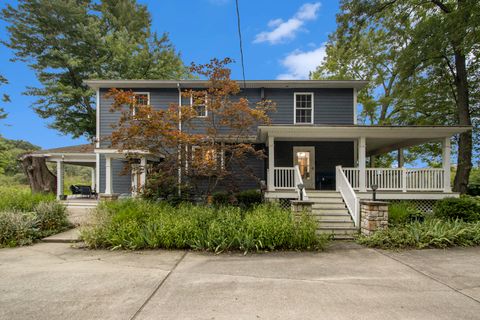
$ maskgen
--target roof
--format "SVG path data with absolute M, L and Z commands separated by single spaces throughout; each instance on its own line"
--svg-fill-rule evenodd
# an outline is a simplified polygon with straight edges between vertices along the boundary
M 42 150 L 38 150 L 34 152 L 31 153 L 33 154 L 41 155 L 52 154 L 79 154 L 94 153 L 94 145 L 92 144 L 84 144 L 80 145 L 70 146 L 55 148 Z
M 418 145 L 423 143 L 439 141 L 457 134 L 472 130 L 472 126 L 391 126 L 369 125 L 313 125 L 309 126 L 289 125 L 272 125 L 268 126 L 259 126 L 258 133 L 258 141 L 267 142 L 268 137 L 273 137 L 277 140 L 307 141 L 329 140 L 353 140 L 362 137 L 366 138 L 367 155 L 373 155 L 385 153 L 402 148 Z
M 206 80 L 97 80 L 92 79 L 83 82 L 93 89 L 106 88 L 175 88 L 179 87 L 184 88 L 205 88 L 210 85 L 210 81 Z M 245 82 L 246 88 L 356 88 L 358 91 L 367 85 L 369 81 L 363 80 L 246 80 Z M 243 81 L 235 80 L 236 81 L 243 86 Z

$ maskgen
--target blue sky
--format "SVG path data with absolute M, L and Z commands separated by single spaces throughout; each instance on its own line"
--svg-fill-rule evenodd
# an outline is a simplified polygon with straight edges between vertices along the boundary
M 323 44 L 327 39 L 329 33 L 335 30 L 335 15 L 338 10 L 338 1 L 319 1 L 239 0 L 244 48 L 246 79 L 299 79 L 308 77 L 308 72 L 317 66 L 324 56 Z M 168 32 L 172 42 L 181 53 L 183 61 L 187 64 L 191 62 L 203 63 L 214 57 L 230 57 L 238 61 L 232 66 L 233 78 L 241 79 L 240 59 L 234 0 L 138 0 L 148 7 L 153 19 L 153 29 L 159 33 Z M 6 92 L 10 94 L 12 102 L 4 105 L 10 117 L 0 122 L 0 135 L 13 139 L 23 139 L 45 148 L 85 143 L 85 139 L 73 139 L 47 127 L 48 121 L 38 117 L 30 107 L 35 98 L 21 95 L 27 86 L 39 86 L 34 74 L 25 63 L 8 61 L 13 56 L 8 48 L 0 46 L 0 73 L 9 79 L 10 85 L 0 87 L 1 92 Z M 0 39 L 6 39 L 6 22 L 0 20 Z M 16 1 L 1 1 L 0 9 L 7 3 L 15 5 Z

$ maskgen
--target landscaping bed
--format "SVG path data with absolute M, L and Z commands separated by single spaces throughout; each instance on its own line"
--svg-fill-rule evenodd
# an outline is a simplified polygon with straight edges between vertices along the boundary
M 388 249 L 392 249 L 415 248 L 419 249 L 426 248 L 443 248 L 455 246 L 473 246 L 480 245 L 480 199 L 477 197 L 470 197 L 467 196 L 459 198 L 448 198 L 438 201 L 434 208 L 433 213 L 429 214 L 423 214 L 416 209 L 413 204 L 406 202 L 391 204 L 389 210 L 389 227 L 387 230 L 379 231 L 369 237 L 365 236 L 359 236 L 358 242 L 369 247 Z
M 12 247 L 30 244 L 36 240 L 64 231 L 71 227 L 67 217 L 66 209 L 63 205 L 56 201 L 54 195 L 44 194 L 32 194 L 30 190 L 17 188 L 0 188 L 0 247 Z
M 216 252 L 235 250 L 240 250 L 244 252 L 256 251 L 285 250 L 318 250 L 324 248 L 329 240 L 328 236 L 320 236 L 316 234 L 316 223 L 314 219 L 306 214 L 298 218 L 294 217 L 291 211 L 284 210 L 273 204 L 261 204 L 248 209 L 232 206 L 215 206 L 184 204 L 173 206 L 163 202 L 157 203 L 144 200 L 123 200 L 115 202 L 107 202 L 100 204 L 93 216 L 92 223 L 81 230 L 81 236 L 89 248 L 155 249 L 153 248 L 205 250 Z

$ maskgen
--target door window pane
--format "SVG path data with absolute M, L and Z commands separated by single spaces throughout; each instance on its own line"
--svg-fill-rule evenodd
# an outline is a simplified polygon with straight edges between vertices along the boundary
M 303 152 L 298 152 L 296 153 L 297 163 L 302 179 L 305 180 L 310 178 L 310 152 L 308 151 L 301 151 Z

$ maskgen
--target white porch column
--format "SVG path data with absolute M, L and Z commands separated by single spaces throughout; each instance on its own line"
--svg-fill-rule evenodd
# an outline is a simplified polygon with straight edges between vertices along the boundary
M 142 192 L 146 182 L 147 168 L 147 159 L 146 157 L 142 157 L 140 161 L 141 171 L 140 180 L 140 185 L 142 190 L 138 190 Z
M 113 193 L 112 184 L 112 175 L 111 156 L 107 155 L 105 157 L 106 178 L 105 193 L 106 195 L 110 195 Z
M 360 192 L 366 192 L 366 138 L 364 137 L 360 137 L 358 143 L 358 157 L 359 165 L 358 163 L 359 171 L 359 188 Z
M 268 191 L 273 191 L 275 190 L 274 185 L 274 137 L 269 135 L 268 140 L 268 168 L 267 187 Z
M 57 199 L 60 199 L 64 194 L 64 164 L 63 160 L 59 160 L 55 163 L 57 163 Z
M 92 190 L 93 190 L 97 191 L 96 184 L 96 170 L 95 168 L 91 168 L 91 186 Z
M 404 167 L 404 157 L 403 148 L 401 148 L 399 149 L 398 150 L 397 160 L 398 164 L 398 168 L 400 168 Z
M 444 192 L 451 192 L 451 175 L 450 171 L 451 165 L 451 144 L 450 137 L 446 137 L 443 141 L 442 146 L 442 158 L 444 174 Z

